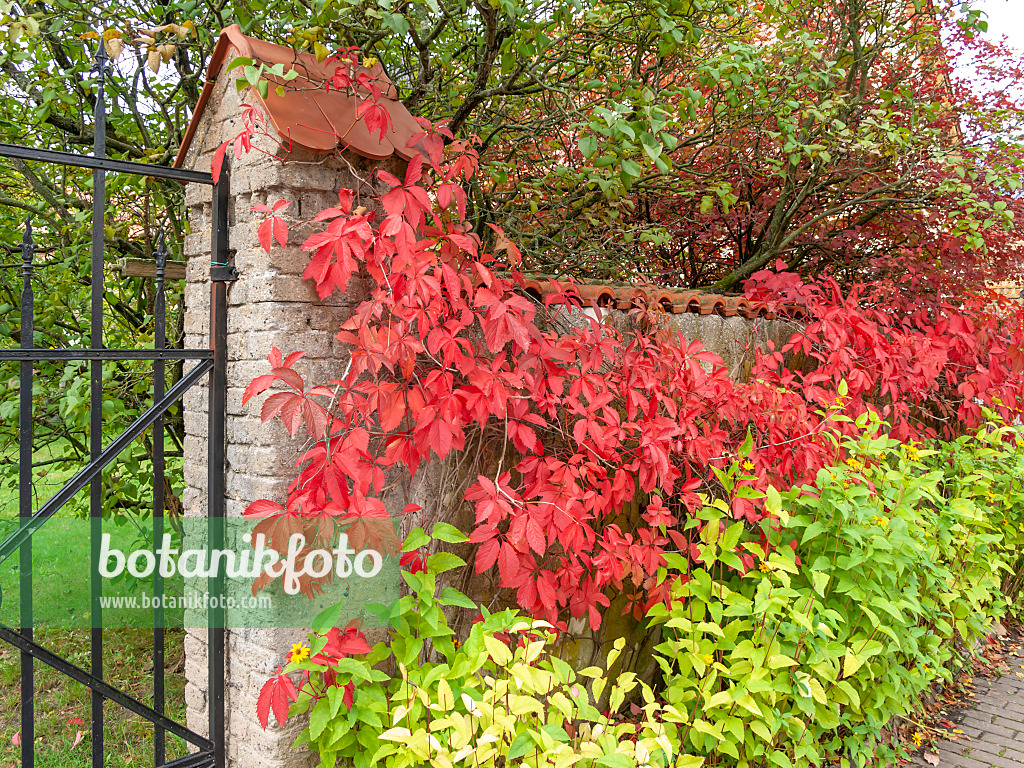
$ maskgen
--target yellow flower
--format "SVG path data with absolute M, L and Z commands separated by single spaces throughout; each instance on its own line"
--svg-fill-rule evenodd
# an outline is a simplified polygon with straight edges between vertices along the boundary
M 705 663 L 709 665 L 714 662 L 714 657 L 710 654 L 704 654 L 701 658 Z
M 759 566 L 760 571 L 764 573 L 768 573 L 772 571 L 772 566 L 766 561 L 762 561 Z
M 300 663 L 306 660 L 309 656 L 310 650 L 301 643 L 297 643 L 292 645 L 290 656 L 290 661 L 297 663 Z
M 845 462 L 849 467 L 855 471 L 861 469 L 862 465 L 858 459 L 854 458 L 850 458 L 845 460 Z
M 916 746 L 920 747 L 923 742 L 923 734 L 919 731 L 915 731 L 912 738 L 915 745 Z
M 751 471 L 754 469 L 754 465 L 751 461 L 747 460 L 742 463 L 742 468 L 746 471 Z
M 850 484 L 849 481 L 845 480 L 843 482 L 843 487 L 844 489 L 848 489 L 850 488 Z

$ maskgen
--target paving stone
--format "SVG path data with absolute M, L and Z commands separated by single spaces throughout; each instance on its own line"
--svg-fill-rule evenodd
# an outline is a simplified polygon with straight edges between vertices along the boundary
M 976 705 L 976 709 L 982 712 L 990 713 L 996 715 L 1024 724 L 1024 711 L 1020 711 L 1012 702 L 1002 701 L 994 697 L 987 697 Z
M 1011 743 L 1015 738 L 1018 731 L 990 722 L 989 717 L 980 717 L 968 715 L 963 718 L 963 723 L 978 728 L 982 731 L 983 737 L 987 739 L 993 737 L 1006 740 Z
M 1019 768 L 1024 764 L 1019 761 L 985 753 L 975 749 L 970 752 L 970 757 L 979 761 L 987 763 L 995 768 Z
M 991 764 L 987 762 L 983 762 L 952 752 L 947 751 L 940 749 L 938 752 L 940 760 L 939 766 L 955 766 L 959 768 L 991 768 Z
M 956 728 L 962 731 L 959 739 L 937 741 L 930 748 L 939 755 L 939 768 L 1024 768 L 1024 679 L 1015 675 L 1022 654 L 1008 656 L 1011 672 L 996 679 L 975 679 L 975 695 L 966 701 L 967 709 L 949 712 L 949 717 L 957 722 Z M 928 765 L 921 754 L 914 754 L 906 765 L 915 767 Z
M 1017 761 L 1021 764 L 1024 764 L 1024 752 L 998 743 L 992 743 L 985 741 L 974 740 L 965 743 L 971 750 L 994 755 Z
M 999 725 L 1010 730 L 1013 730 L 1019 733 L 1024 730 L 1024 726 L 1021 722 L 1002 715 L 996 715 L 993 719 L 993 724 Z

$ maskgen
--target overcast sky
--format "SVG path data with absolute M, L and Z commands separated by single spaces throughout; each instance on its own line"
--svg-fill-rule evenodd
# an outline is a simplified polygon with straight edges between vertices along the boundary
M 996 38 L 1005 35 L 1014 47 L 1024 52 L 1024 0 L 975 0 L 971 6 L 986 12 L 989 25 L 988 36 Z

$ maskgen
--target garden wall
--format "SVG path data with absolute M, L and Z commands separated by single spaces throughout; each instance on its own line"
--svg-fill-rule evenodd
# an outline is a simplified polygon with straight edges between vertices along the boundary
M 301 277 L 309 255 L 298 247 L 312 226 L 294 224 L 337 202 L 339 188 L 360 188 L 357 179 L 367 180 L 376 168 L 394 166 L 399 160 L 372 161 L 349 152 L 334 158 L 294 150 L 283 163 L 272 155 L 281 148 L 267 137 L 256 136 L 253 150 L 230 162 L 229 247 L 240 277 L 228 289 L 228 411 L 226 461 L 227 515 L 239 517 L 251 502 L 264 498 L 282 501 L 306 445 L 301 439 L 291 439 L 279 421 L 261 424 L 258 403 L 242 406 L 243 391 L 254 377 L 268 372 L 267 356 L 273 346 L 286 353 L 302 349 L 308 353 L 298 367 L 308 381 L 324 382 L 342 376 L 347 364 L 347 350 L 334 334 L 365 294 L 367 285 L 354 280 L 348 294 L 320 301 L 312 284 Z M 229 764 L 235 768 L 279 768 L 312 765 L 312 754 L 290 748 L 302 725 L 262 730 L 256 719 L 256 700 L 262 684 L 273 674 L 292 644 L 306 638 L 305 628 L 284 629 L 230 629 L 227 633 L 227 724 Z M 698 313 L 668 314 L 672 327 L 721 355 L 733 376 L 743 376 L 752 346 L 771 340 L 780 345 L 793 329 L 774 320 Z M 193 184 L 186 193 L 190 229 L 183 248 L 187 257 L 185 347 L 208 347 L 211 188 Z M 228 76 L 215 83 L 183 162 L 186 167 L 208 171 L 217 146 L 238 134 L 243 99 Z M 207 390 L 196 386 L 185 398 L 185 515 L 205 516 L 206 486 Z M 422 505 L 425 516 L 450 516 L 458 506 L 451 466 L 432 466 L 413 484 L 398 482 L 386 501 L 394 515 L 410 501 Z M 185 640 L 188 726 L 201 734 L 207 731 L 206 628 L 189 631 Z M 258 243 L 257 228 L 265 215 L 252 213 L 252 206 L 283 200 L 293 201 L 284 214 L 294 225 L 286 248 L 275 246 L 269 254 Z M 399 574 L 393 561 L 376 579 L 362 583 L 347 599 L 354 615 L 364 602 L 387 602 L 398 596 Z M 623 310 L 590 309 L 604 313 L 606 320 L 627 329 L 632 321 Z M 323 606 L 309 605 L 307 615 L 311 617 Z M 271 591 L 283 599 L 278 586 Z M 416 522 L 404 520 L 404 529 Z

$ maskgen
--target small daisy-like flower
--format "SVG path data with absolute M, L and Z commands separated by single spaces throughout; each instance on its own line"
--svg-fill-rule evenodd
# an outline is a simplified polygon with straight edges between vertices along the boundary
M 704 654 L 701 658 L 705 663 L 711 665 L 714 661 L 714 657 L 710 654 Z
M 292 645 L 290 656 L 290 661 L 297 663 L 300 663 L 306 660 L 309 656 L 310 650 L 301 643 L 297 643 Z
M 919 747 L 923 742 L 923 734 L 919 731 L 915 731 L 912 738 L 915 745 Z
M 861 469 L 862 465 L 858 459 L 854 458 L 849 458 L 844 461 L 845 464 L 855 471 Z
M 762 561 L 759 566 L 760 571 L 764 573 L 768 573 L 772 571 L 772 566 L 766 561 Z
M 751 461 L 747 460 L 742 463 L 742 468 L 746 471 L 751 471 L 754 469 L 754 465 Z
M 849 489 L 850 487 L 850 482 L 846 480 L 844 480 L 843 483 L 843 488 L 845 489 Z

